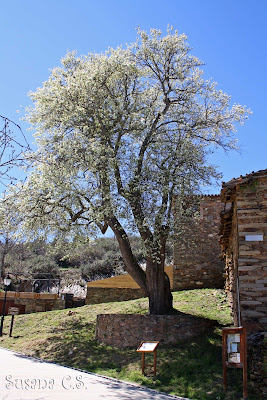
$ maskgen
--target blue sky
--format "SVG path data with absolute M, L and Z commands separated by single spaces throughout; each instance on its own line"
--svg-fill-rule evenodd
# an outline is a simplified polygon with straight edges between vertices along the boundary
M 7 1 L 1 0 L 0 5 L 1 22 L 0 27 L 0 115 L 4 115 L 19 123 L 31 142 L 31 134 L 26 132 L 28 125 L 18 120 L 24 113 L 23 108 L 31 103 L 27 95 L 30 90 L 34 91 L 49 77 L 49 69 L 59 65 L 61 57 L 69 50 L 77 50 L 79 54 L 104 51 L 108 48 L 135 41 L 136 35 L 135 28 L 139 26 L 143 29 L 158 28 L 165 32 L 168 24 L 172 25 L 180 33 L 186 34 L 193 53 L 205 62 L 205 76 L 218 82 L 218 87 L 232 96 L 232 101 L 245 105 L 253 110 L 253 114 L 243 127 L 239 127 L 237 135 L 242 153 L 231 152 L 227 156 L 220 150 L 212 157 L 212 162 L 219 166 L 224 181 L 255 171 L 267 168 L 267 138 L 265 117 L 267 113 L 267 24 L 267 0 L 225 0 L 221 1 L 209 0 L 111 0 L 11 0 Z M 209 192 L 218 192 L 219 188 L 214 186 Z M 15 111 L 21 110 L 20 115 Z

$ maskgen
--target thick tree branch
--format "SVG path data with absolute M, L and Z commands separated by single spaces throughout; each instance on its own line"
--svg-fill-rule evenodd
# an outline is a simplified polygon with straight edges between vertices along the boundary
M 139 265 L 134 256 L 132 252 L 131 246 L 127 235 L 124 229 L 115 216 L 114 216 L 108 220 L 108 222 L 110 227 L 114 233 L 119 244 L 120 249 L 125 265 L 125 269 L 145 292 L 146 295 L 148 295 L 147 287 L 146 274 Z

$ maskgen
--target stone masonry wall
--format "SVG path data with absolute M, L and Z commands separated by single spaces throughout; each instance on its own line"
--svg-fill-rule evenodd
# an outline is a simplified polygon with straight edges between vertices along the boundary
M 201 288 L 224 288 L 224 263 L 220 256 L 219 235 L 220 213 L 223 207 L 220 196 L 206 196 L 199 198 L 197 206 L 200 212 L 200 220 L 195 223 L 188 224 L 184 227 L 186 240 L 174 242 L 174 257 L 173 290 L 181 290 Z
M 41 312 L 56 310 L 63 309 L 65 308 L 65 301 L 61 299 L 31 299 L 19 298 L 15 298 L 14 305 L 15 308 L 17 304 L 18 305 L 25 305 L 25 312 L 26 314 L 30 313 Z
M 96 287 L 87 287 L 87 293 L 86 300 L 85 304 L 95 304 L 116 301 L 125 301 L 145 297 L 145 295 L 142 289 L 122 288 L 108 288 L 104 287 L 100 288 Z
M 256 333 L 258 334 L 253 334 L 249 337 L 248 342 L 248 355 L 250 375 L 249 377 L 251 385 L 256 389 L 258 389 L 259 394 L 261 394 L 263 399 L 267 399 L 267 337 L 264 337 L 264 334 L 260 333 Z
M 7 300 L 13 303 L 14 308 L 19 305 L 25 306 L 25 313 L 29 313 L 49 311 L 60 309 L 65 309 L 65 301 L 59 298 L 55 295 L 45 294 L 39 294 L 28 292 L 17 292 L 7 291 Z M 4 301 L 4 292 L 0 292 L 0 302 L 3 303 Z
M 266 399 L 267 391 L 267 170 L 262 170 L 233 180 L 223 184 L 221 195 L 226 207 L 222 214 L 221 237 L 222 252 L 226 261 L 226 287 L 231 303 L 235 326 L 241 325 L 247 328 L 248 340 L 248 361 L 251 383 Z M 240 321 L 238 317 L 240 313 Z
M 228 218 L 230 218 L 230 225 L 227 229 L 230 231 L 228 240 L 229 244 L 227 248 L 227 252 L 223 253 L 225 261 L 225 289 L 227 293 L 228 300 L 232 311 L 232 316 L 234 320 L 234 325 L 239 326 L 238 300 L 237 289 L 237 276 L 238 254 L 238 230 L 237 221 L 236 204 L 228 203 Z
M 226 288 L 228 292 L 232 307 L 235 325 L 241 324 L 246 327 L 252 332 L 256 332 L 262 330 L 267 333 L 267 172 L 261 176 L 260 171 L 244 182 L 243 177 L 238 180 L 231 181 L 224 186 L 222 193 L 226 204 L 232 207 L 231 213 L 225 211 L 222 216 L 222 234 L 221 243 L 226 262 Z M 239 323 L 238 314 L 238 299 L 240 303 L 240 312 L 241 320 Z
M 159 341 L 165 344 L 176 343 L 180 341 L 184 341 L 198 336 L 213 327 L 213 321 L 180 313 L 179 315 L 149 315 L 127 314 L 101 314 L 97 316 L 96 333 L 96 339 L 103 344 L 110 345 L 117 347 L 133 347 L 137 348 L 142 341 Z
M 252 326 L 259 327 L 267 333 L 267 176 L 259 179 L 251 184 L 243 185 L 237 188 L 236 200 L 237 208 L 239 244 L 238 274 L 239 276 L 240 302 L 242 324 Z M 246 241 L 246 235 L 262 235 L 263 241 Z

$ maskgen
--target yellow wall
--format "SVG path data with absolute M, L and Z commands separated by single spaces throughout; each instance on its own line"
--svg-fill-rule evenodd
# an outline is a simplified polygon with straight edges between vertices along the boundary
M 126 275 L 117 276 L 87 283 L 87 287 L 118 288 L 128 288 L 137 289 L 141 288 L 139 286 L 129 274 L 124 274 Z M 171 288 L 173 287 L 173 266 L 171 265 L 165 267 L 165 270 L 168 275 L 170 280 Z

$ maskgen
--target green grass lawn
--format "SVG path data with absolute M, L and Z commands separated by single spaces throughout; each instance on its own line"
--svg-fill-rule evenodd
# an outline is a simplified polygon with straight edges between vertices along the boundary
M 97 314 L 106 313 L 147 313 L 148 307 L 148 299 L 141 299 L 124 302 L 106 303 L 95 305 L 90 305 L 74 309 L 73 315 L 68 315 L 68 310 L 55 311 L 16 316 L 15 319 L 12 338 L 8 338 L 8 329 L 11 317 L 5 317 L 4 335 L 0 340 L 0 346 L 29 355 L 51 361 L 146 386 L 161 391 L 198 400 L 237 400 L 242 399 L 242 370 L 228 370 L 229 388 L 225 395 L 222 391 L 221 330 L 225 326 L 229 326 L 233 323 L 225 295 L 222 290 L 206 289 L 177 292 L 173 293 L 174 299 L 174 307 L 182 312 L 216 320 L 218 324 L 215 331 L 191 341 L 174 345 L 159 345 L 158 354 L 157 377 L 153 379 L 152 371 L 147 370 L 147 375 L 143 376 L 141 372 L 141 355 L 134 349 L 119 349 L 97 343 L 95 339 L 95 326 Z M 249 400 L 259 400 L 250 387 Z

